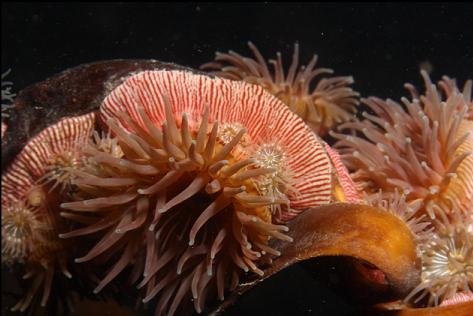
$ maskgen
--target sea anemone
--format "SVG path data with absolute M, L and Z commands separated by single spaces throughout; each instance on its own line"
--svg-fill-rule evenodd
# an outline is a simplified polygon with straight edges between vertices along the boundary
M 420 284 L 411 291 L 404 301 L 417 303 L 423 299 L 428 306 L 437 306 L 442 303 L 471 300 L 473 293 L 473 233 L 467 229 L 472 224 L 471 219 L 455 209 L 448 211 L 442 206 L 435 206 L 434 208 L 440 220 L 435 221 L 435 230 L 430 239 L 421 244 L 422 262 L 422 272 Z
M 155 314 L 173 314 L 192 296 L 196 312 L 201 312 L 208 297 L 224 298 L 225 291 L 235 289 L 243 272 L 263 273 L 261 267 L 271 262 L 271 257 L 281 254 L 267 243 L 271 238 L 291 242 L 286 233 L 289 229 L 279 221 L 290 219 L 309 207 L 326 204 L 333 201 L 333 166 L 322 141 L 295 115 L 277 99 L 255 85 L 180 71 L 145 71 L 130 77 L 107 96 L 101 107 L 103 119 L 116 138 L 122 157 L 117 157 L 91 143 L 84 151 L 91 166 L 79 172 L 73 182 L 79 189 L 75 201 L 61 204 L 64 216 L 89 224 L 79 229 L 61 234 L 62 239 L 101 232 L 99 242 L 86 254 L 75 262 L 85 262 L 96 258 L 102 261 L 116 261 L 94 291 L 99 292 L 128 266 L 132 266 L 130 280 L 135 283 L 143 275 L 137 287 L 144 288 L 143 303 L 159 295 Z
M 344 123 L 339 129 L 355 131 L 353 135 L 345 135 L 332 132 L 330 134 L 339 140 L 334 147 L 341 151 L 342 158 L 348 169 L 352 171 L 352 176 L 359 189 L 369 194 L 374 194 L 380 190 L 386 195 L 392 194 L 397 190 L 405 194 L 408 203 L 422 202 L 422 210 L 434 217 L 433 205 L 442 204 L 450 208 L 454 204 L 458 204 L 460 210 L 466 212 L 473 207 L 473 157 L 472 153 L 473 145 L 472 121 L 466 120 L 466 113 L 469 107 L 469 92 L 471 83 L 467 84 L 465 90 L 467 95 L 460 93 L 451 80 L 444 79 L 439 85 L 443 94 L 431 82 L 426 72 L 420 71 L 426 85 L 426 94 L 420 96 L 412 85 L 406 85 L 412 95 L 412 101 L 402 97 L 403 106 L 389 99 L 385 101 L 374 97 L 362 100 L 374 114 L 362 113 L 364 120 Z
M 268 60 L 274 67 L 274 72 L 270 71 L 266 62 L 256 46 L 249 42 L 248 44 L 256 59 L 247 58 L 231 51 L 227 54 L 217 52 L 215 61 L 202 65 L 202 69 L 210 70 L 213 74 L 233 80 L 241 80 L 262 86 L 266 90 L 280 99 L 294 112 L 300 116 L 319 136 L 324 136 L 335 124 L 350 120 L 358 102 L 358 94 L 348 86 L 354 82 L 351 76 L 324 78 L 319 80 L 314 88 L 312 84 L 315 78 L 321 75 L 334 73 L 331 69 L 323 68 L 315 68 L 318 56 L 314 55 L 307 65 L 299 68 L 299 45 L 295 42 L 292 62 L 286 75 L 285 74 L 281 55 L 278 51 L 276 60 Z
M 47 230 L 47 226 L 42 222 L 38 213 L 38 209 L 34 203 L 36 191 L 29 193 L 24 201 L 16 201 L 2 209 L 1 219 L 2 221 L 2 264 L 10 265 L 17 262 L 22 263 L 26 260 L 28 255 L 34 251 L 34 247 L 42 241 L 42 237 Z
M 58 209 L 58 200 L 66 195 L 58 189 L 42 181 L 45 175 L 52 176 L 55 181 L 63 181 L 64 177 L 57 177 L 62 166 L 63 157 L 70 157 L 76 155 L 78 146 L 88 140 L 94 126 L 95 114 L 91 113 L 80 117 L 66 118 L 40 132 L 29 141 L 2 176 L 2 259 L 2 263 L 14 264 L 20 262 L 26 271 L 22 279 L 31 279 L 29 288 L 25 296 L 11 309 L 25 311 L 38 298 L 41 306 L 45 306 L 50 295 L 54 277 L 57 271 L 71 279 L 71 274 L 66 267 L 68 259 L 66 245 L 57 235 L 61 225 Z M 43 290 L 40 295 L 41 286 Z
M 365 198 L 362 200 L 368 205 L 373 206 L 393 214 L 403 221 L 409 228 L 415 239 L 418 244 L 428 240 L 430 238 L 433 228 L 431 222 L 427 220 L 426 215 L 418 215 L 417 212 L 421 206 L 421 201 L 415 201 L 411 203 L 407 203 L 405 193 L 401 194 L 398 190 L 395 190 L 394 194 L 384 197 L 381 191 L 376 194 L 369 195 L 365 193 Z

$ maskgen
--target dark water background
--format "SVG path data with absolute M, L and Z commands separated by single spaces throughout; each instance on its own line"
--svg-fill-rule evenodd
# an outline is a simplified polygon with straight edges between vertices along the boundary
M 250 4 L 200 4 L 182 3 L 176 4 L 152 3 L 62 4 L 2 3 L 2 70 L 13 68 L 11 76 L 17 90 L 65 69 L 82 63 L 115 58 L 151 58 L 196 67 L 214 58 L 215 51 L 227 51 L 231 49 L 250 56 L 246 42 L 250 40 L 258 46 L 266 58 L 273 58 L 278 50 L 289 60 L 292 54 L 293 42 L 298 41 L 301 47 L 301 61 L 308 61 L 315 52 L 319 55 L 319 66 L 334 68 L 336 74 L 352 74 L 356 81 L 355 88 L 364 95 L 399 98 L 403 94 L 402 84 L 407 81 L 421 83 L 418 73 L 419 63 L 428 62 L 433 66 L 433 78 L 438 79 L 445 74 L 464 80 L 473 75 L 473 33 L 472 28 L 473 4 L 458 4 L 434 3 L 411 4 L 405 3 L 392 4 L 376 3 L 354 4 L 280 4 L 272 3 Z
M 292 55 L 293 43 L 297 40 L 300 44 L 302 62 L 308 61 L 314 52 L 319 55 L 318 66 L 333 68 L 338 75 L 353 75 L 356 81 L 354 88 L 364 96 L 373 95 L 397 100 L 405 94 L 402 87 L 403 83 L 410 82 L 420 85 L 419 66 L 429 64 L 432 68 L 431 77 L 436 81 L 444 74 L 458 78 L 460 82 L 473 77 L 473 4 L 459 3 L 386 4 L 376 3 L 354 4 L 281 4 L 271 3 L 249 4 L 236 3 L 228 4 L 111 3 L 103 4 L 2 3 L 2 60 L 2 72 L 12 67 L 10 78 L 16 91 L 63 70 L 83 63 L 116 58 L 150 58 L 196 67 L 213 59 L 215 51 L 227 51 L 231 49 L 245 55 L 251 55 L 246 43 L 250 40 L 256 44 L 266 58 L 274 58 L 276 51 L 281 51 L 287 65 Z M 360 314 L 349 300 L 340 296 L 318 281 L 318 277 L 303 267 L 298 266 L 280 274 L 241 300 L 227 315 L 259 314 L 280 315 L 347 315 Z M 322 273 L 336 283 L 336 275 L 332 279 L 330 269 Z

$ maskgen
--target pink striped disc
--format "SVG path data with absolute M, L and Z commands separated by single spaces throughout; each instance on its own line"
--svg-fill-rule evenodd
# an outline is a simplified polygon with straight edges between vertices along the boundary
M 342 162 L 340 156 L 337 151 L 331 148 L 328 144 L 324 142 L 325 147 L 335 168 L 336 173 L 340 184 L 344 193 L 347 202 L 359 202 L 360 198 L 353 181 L 350 176 L 348 171 Z
M 125 122 L 120 122 L 119 113 L 124 112 L 146 130 L 145 124 L 136 109 L 141 106 L 159 129 L 165 118 L 163 95 L 168 96 L 175 118 L 179 125 L 182 113 L 187 112 L 190 121 L 199 121 L 205 105 L 209 106 L 211 123 L 217 120 L 221 123 L 238 123 L 247 128 L 249 136 L 257 144 L 269 143 L 275 140 L 286 150 L 288 167 L 296 181 L 294 186 L 299 194 L 291 196 L 291 209 L 281 216 L 283 220 L 288 220 L 309 208 L 331 202 L 332 184 L 332 165 L 322 142 L 301 119 L 279 100 L 260 87 L 248 83 L 194 74 L 188 71 L 145 71 L 132 76 L 108 95 L 101 106 L 101 112 L 105 119 L 111 117 L 117 119 L 123 128 L 130 130 Z
M 31 188 L 36 180 L 45 174 L 46 166 L 51 163 L 54 156 L 61 152 L 72 149 L 79 144 L 84 142 L 91 134 L 94 128 L 95 122 L 95 113 L 88 114 L 76 117 L 65 118 L 53 125 L 48 127 L 32 138 L 15 158 L 7 170 L 2 176 L 2 183 L 1 187 L 2 199 L 2 206 L 6 205 L 13 200 L 22 199 Z
M 465 291 L 463 292 L 459 292 L 457 293 L 452 297 L 444 301 L 439 305 L 441 306 L 446 306 L 459 304 L 467 302 L 473 302 L 473 293 L 471 292 Z

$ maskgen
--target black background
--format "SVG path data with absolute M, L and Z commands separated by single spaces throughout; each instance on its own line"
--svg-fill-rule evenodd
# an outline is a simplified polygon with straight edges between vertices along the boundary
M 428 62 L 433 66 L 432 78 L 437 81 L 444 74 L 457 78 L 462 82 L 473 74 L 473 37 L 472 26 L 473 6 L 469 4 L 422 3 L 418 4 L 401 3 L 397 4 L 371 3 L 358 4 L 344 3 L 333 4 L 245 3 L 220 4 L 164 3 L 110 3 L 102 4 L 2 3 L 2 71 L 12 67 L 10 79 L 14 81 L 17 90 L 67 68 L 94 61 L 119 58 L 151 58 L 196 67 L 213 59 L 215 52 L 233 50 L 251 56 L 246 43 L 250 40 L 258 46 L 266 58 L 274 58 L 276 51 L 281 51 L 288 62 L 292 54 L 293 42 L 298 41 L 301 47 L 301 62 L 308 61 L 315 52 L 319 55 L 318 65 L 334 69 L 336 74 L 353 75 L 356 81 L 355 88 L 365 96 L 372 95 L 397 99 L 404 94 L 402 86 L 407 81 L 420 84 L 419 63 Z
M 12 80 L 16 91 L 67 68 L 94 61 L 121 58 L 135 58 L 156 59 L 196 67 L 213 59 L 215 51 L 235 50 L 245 55 L 251 55 L 246 43 L 250 40 L 257 45 L 266 58 L 274 58 L 276 51 L 281 51 L 287 63 L 292 55 L 293 42 L 298 41 L 301 47 L 301 62 L 308 61 L 315 52 L 319 55 L 318 66 L 333 68 L 336 74 L 354 76 L 356 82 L 354 86 L 363 96 L 373 95 L 398 100 L 404 93 L 402 86 L 405 82 L 422 83 L 418 74 L 420 63 L 429 63 L 433 66 L 432 78 L 437 81 L 444 74 L 458 78 L 460 82 L 473 77 L 473 6 L 469 4 L 421 3 L 416 4 L 346 3 L 334 4 L 262 3 L 258 4 L 164 3 L 112 3 L 102 4 L 80 3 L 72 4 L 50 3 L 2 3 L 2 71 L 13 68 L 8 80 Z M 317 278 L 302 267 L 295 267 L 266 282 L 262 289 L 253 292 L 227 314 L 316 315 L 345 315 L 355 313 L 352 306 L 345 300 L 318 284 Z

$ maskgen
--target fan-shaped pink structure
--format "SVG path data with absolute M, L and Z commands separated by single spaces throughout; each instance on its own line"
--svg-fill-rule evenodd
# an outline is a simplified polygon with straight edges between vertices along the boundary
M 82 211 L 93 215 L 84 227 L 61 235 L 62 239 L 102 232 L 96 246 L 75 262 L 87 262 L 101 256 L 114 260 L 118 251 L 121 255 L 94 291 L 99 292 L 128 266 L 133 266 L 132 283 L 144 276 L 138 287 L 143 289 L 143 303 L 159 296 L 155 314 L 172 314 L 178 311 L 192 294 L 196 311 L 201 312 L 210 292 L 222 299 L 226 290 L 235 290 L 243 271 L 263 275 L 263 266 L 271 263 L 272 257 L 281 255 L 267 243 L 273 238 L 288 242 L 293 240 L 285 234 L 289 229 L 277 222 L 290 220 L 307 209 L 335 201 L 334 187 L 346 182 L 340 175 L 346 172 L 340 164 L 331 160 L 336 157 L 302 120 L 275 97 L 256 85 L 182 71 L 142 71 L 129 77 L 106 97 L 101 107 L 102 118 L 113 133 L 122 155 L 118 157 L 89 146 L 84 150 L 93 166 L 81 174 L 75 183 L 83 192 L 76 201 L 61 204 L 62 208 L 72 211 L 71 217 Z
M 258 144 L 270 143 L 276 140 L 284 148 L 287 159 L 287 166 L 292 170 L 293 186 L 297 194 L 292 195 L 290 206 L 294 215 L 306 209 L 331 202 L 332 196 L 332 164 L 322 142 L 301 119 L 294 114 L 280 101 L 256 85 L 205 76 L 179 71 L 146 71 L 130 78 L 105 99 L 102 110 L 105 120 L 110 117 L 119 118 L 122 112 L 126 113 L 143 128 L 147 127 L 137 110 L 137 106 L 142 106 L 155 126 L 160 126 L 166 116 L 163 95 L 168 95 L 174 117 L 179 122 L 182 113 L 187 113 L 190 121 L 197 121 L 203 116 L 205 106 L 209 105 L 209 122 L 218 121 L 222 123 L 237 123 L 245 127 L 252 140 Z M 122 126 L 129 130 L 126 122 L 122 122 Z M 284 220 L 289 220 L 288 216 L 283 216 Z
M 40 132 L 37 136 L 32 137 L 2 176 L 1 192 L 2 218 L 2 262 L 9 263 L 23 263 L 26 272 L 23 278 L 31 280 L 31 286 L 26 294 L 11 310 L 25 311 L 32 304 L 39 301 L 42 306 L 46 305 L 50 294 L 55 273 L 60 272 L 70 279 L 71 275 L 67 268 L 67 256 L 64 255 L 65 247 L 58 237 L 58 205 L 50 201 L 55 201 L 58 196 L 51 192 L 55 186 L 51 187 L 48 182 L 41 181 L 46 177 L 57 181 L 61 175 L 61 163 L 66 162 L 67 156 L 76 159 L 77 150 L 87 141 L 93 130 L 95 123 L 95 113 L 90 113 L 82 116 L 66 118 Z M 67 292 L 63 298 L 67 299 Z
M 66 118 L 40 132 L 40 133 L 32 138 L 17 156 L 8 169 L 2 176 L 2 206 L 12 200 L 16 200 L 24 198 L 27 192 L 39 178 L 45 175 L 48 165 L 54 162 L 55 157 L 73 149 L 86 141 L 93 131 L 95 123 L 95 113 L 91 113 L 77 117 Z

